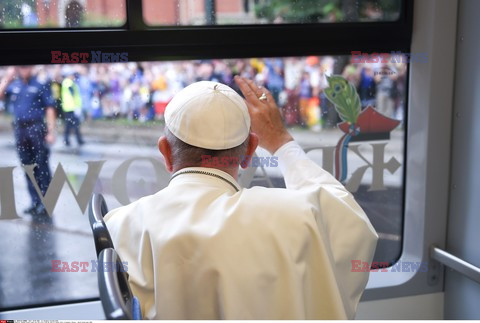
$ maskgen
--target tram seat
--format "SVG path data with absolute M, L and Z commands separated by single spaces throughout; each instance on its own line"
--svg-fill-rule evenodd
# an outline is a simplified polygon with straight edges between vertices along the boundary
M 128 277 L 125 269 L 119 256 L 113 248 L 105 248 L 100 252 L 99 259 L 98 281 L 100 292 L 100 298 L 105 315 L 107 320 L 142 320 L 140 304 L 137 298 L 133 295 L 128 282 Z
M 142 319 L 140 304 L 137 298 L 132 293 L 128 281 L 128 273 L 123 270 L 123 265 L 121 260 L 114 248 L 113 242 L 103 218 L 109 212 L 104 198 L 102 194 L 96 193 L 93 194 L 89 204 L 89 220 L 93 234 L 96 251 L 98 259 L 98 280 L 101 302 L 107 319 L 112 320 L 118 320 L 122 319 L 131 320 L 138 320 Z M 105 263 L 110 264 L 105 267 Z
M 106 225 L 103 219 L 103 217 L 107 214 L 108 210 L 107 206 L 102 194 L 94 193 L 90 201 L 89 206 L 89 219 L 94 238 L 95 247 L 96 249 L 97 257 L 99 256 L 101 251 L 106 248 L 114 248 L 113 242 L 109 233 Z

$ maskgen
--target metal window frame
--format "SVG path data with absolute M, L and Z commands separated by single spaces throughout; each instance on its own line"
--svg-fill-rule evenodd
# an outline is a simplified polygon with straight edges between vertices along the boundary
M 435 245 L 445 250 L 450 183 L 451 136 L 455 74 L 455 61 L 457 14 L 458 0 L 417 0 L 415 4 L 415 15 L 414 19 L 415 33 L 412 43 L 412 51 L 427 53 L 429 60 L 424 64 L 410 64 L 408 99 L 407 141 L 405 191 L 405 204 L 402 254 L 398 262 L 428 262 L 428 272 L 414 271 L 394 271 L 392 267 L 386 272 L 372 272 L 366 289 L 362 297 L 363 301 L 440 292 L 444 290 L 444 268 L 437 260 L 430 258 L 430 246 Z
M 389 52 L 395 50 L 409 52 L 412 34 L 413 0 L 403 0 L 398 21 L 388 22 L 326 23 L 312 24 L 242 25 L 188 26 L 156 27 L 146 25 L 143 20 L 142 0 L 127 0 L 127 22 L 122 28 L 70 29 L 0 30 L 0 43 L 4 44 L 0 57 L 0 65 L 52 64 L 51 50 L 59 50 L 65 52 L 89 52 L 93 50 L 99 50 L 103 52 L 128 52 L 129 61 L 180 60 L 211 58 L 275 57 L 314 55 L 340 55 L 350 54 L 352 49 L 367 52 Z
M 8 30 L 0 30 L 0 43 L 4 44 L 0 52 L 0 65 L 16 65 L 51 64 L 51 51 L 58 50 L 65 52 L 89 52 L 93 50 L 99 50 L 103 52 L 128 52 L 129 61 L 189 60 L 196 59 L 219 58 L 278 57 L 316 55 L 350 55 L 352 50 L 370 53 L 398 51 L 411 52 L 414 0 L 403 0 L 399 20 L 391 22 L 375 22 L 263 25 L 186 26 L 182 27 L 156 27 L 146 25 L 143 20 L 142 0 L 127 0 L 127 22 L 120 28 Z M 370 284 L 362 299 L 367 300 L 406 295 L 404 288 L 399 293 L 393 292 L 397 287 L 395 282 L 390 284 Z M 406 141 L 405 150 L 413 142 L 411 135 Z M 422 288 L 420 292 L 438 291 L 438 288 L 429 289 Z M 411 277 L 403 277 L 400 282 L 411 281 Z M 410 208 L 406 205 L 404 217 L 408 214 Z M 406 228 L 403 232 L 409 234 L 411 228 Z M 376 275 L 371 275 L 371 280 L 377 280 Z M 405 167 L 411 162 L 406 159 Z

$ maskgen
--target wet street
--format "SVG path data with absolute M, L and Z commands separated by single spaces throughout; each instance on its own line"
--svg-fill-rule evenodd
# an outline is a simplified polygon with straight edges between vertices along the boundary
M 169 177 L 163 166 L 162 158 L 156 148 L 157 138 L 161 131 L 159 127 L 140 130 L 126 127 L 123 131 L 94 127 L 84 129 L 87 145 L 77 149 L 75 139 L 72 147 L 64 147 L 60 133 L 51 151 L 50 166 L 53 175 L 62 166 L 66 174 L 66 178 L 75 192 L 73 194 L 69 185 L 64 185 L 55 204 L 51 223 L 37 223 L 22 211 L 30 205 L 25 178 L 16 153 L 12 131 L 4 122 L 0 127 L 0 168 L 13 167 L 13 188 L 4 183 L 0 183 L 1 194 L 14 189 L 15 205 L 18 216 L 1 214 L 0 221 L 0 241 L 3 259 L 0 263 L 0 308 L 15 308 L 32 305 L 41 305 L 90 299 L 98 297 L 96 272 L 91 271 L 96 258 L 95 250 L 86 211 L 78 194 L 86 175 L 92 168 L 91 162 L 97 162 L 101 166 L 98 173 L 93 172 L 89 175 L 97 178 L 94 190 L 103 194 L 110 210 L 148 194 L 152 194 L 167 185 Z M 381 238 L 374 259 L 378 261 L 391 261 L 398 257 L 401 249 L 401 237 L 403 193 L 403 130 L 393 131 L 391 141 L 356 143 L 351 145 L 359 145 L 358 151 L 367 161 L 354 152 L 349 152 L 349 174 L 359 179 L 347 184 L 370 218 Z M 321 165 L 332 160 L 325 154 L 330 151 L 320 147 L 334 147 L 342 134 L 338 129 L 318 132 L 295 130 L 292 134 L 305 149 L 312 149 L 308 154 Z M 241 176 L 239 182 L 244 186 L 260 185 L 284 187 L 279 168 L 270 167 L 264 170 L 257 168 L 249 168 Z M 393 174 L 386 168 L 380 178 L 375 178 L 375 172 L 368 168 L 362 173 L 359 169 L 366 166 L 378 149 L 386 163 L 393 157 L 399 165 L 392 163 Z M 75 261 L 89 263 L 86 272 L 52 272 L 52 264 L 54 260 L 71 263 Z M 260 156 L 267 156 L 266 152 L 260 149 L 256 152 Z

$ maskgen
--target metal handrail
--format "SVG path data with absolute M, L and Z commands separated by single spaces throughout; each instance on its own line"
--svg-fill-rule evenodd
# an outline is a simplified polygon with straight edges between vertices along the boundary
M 480 268 L 477 267 L 435 246 L 432 246 L 430 252 L 430 257 L 435 260 L 444 265 L 456 271 L 474 281 L 480 284 Z

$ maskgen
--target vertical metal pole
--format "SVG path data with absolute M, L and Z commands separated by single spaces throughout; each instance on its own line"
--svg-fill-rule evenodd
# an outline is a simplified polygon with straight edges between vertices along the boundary
M 182 25 L 180 9 L 180 1 L 178 0 L 176 0 L 175 11 L 175 21 L 177 25 Z
M 244 12 L 247 13 L 249 12 L 249 6 L 250 8 L 249 0 L 243 0 L 243 2 Z
M 136 0 L 126 0 L 127 8 L 127 29 L 132 30 L 141 30 L 146 28 L 146 26 L 144 22 L 143 21 L 143 10 L 142 1 Z
M 216 15 L 215 0 L 205 0 L 205 4 L 206 24 L 209 25 L 215 25 L 216 23 Z
M 344 22 L 357 22 L 359 18 L 358 1 L 354 0 L 345 0 L 342 4 L 342 10 L 344 14 Z

